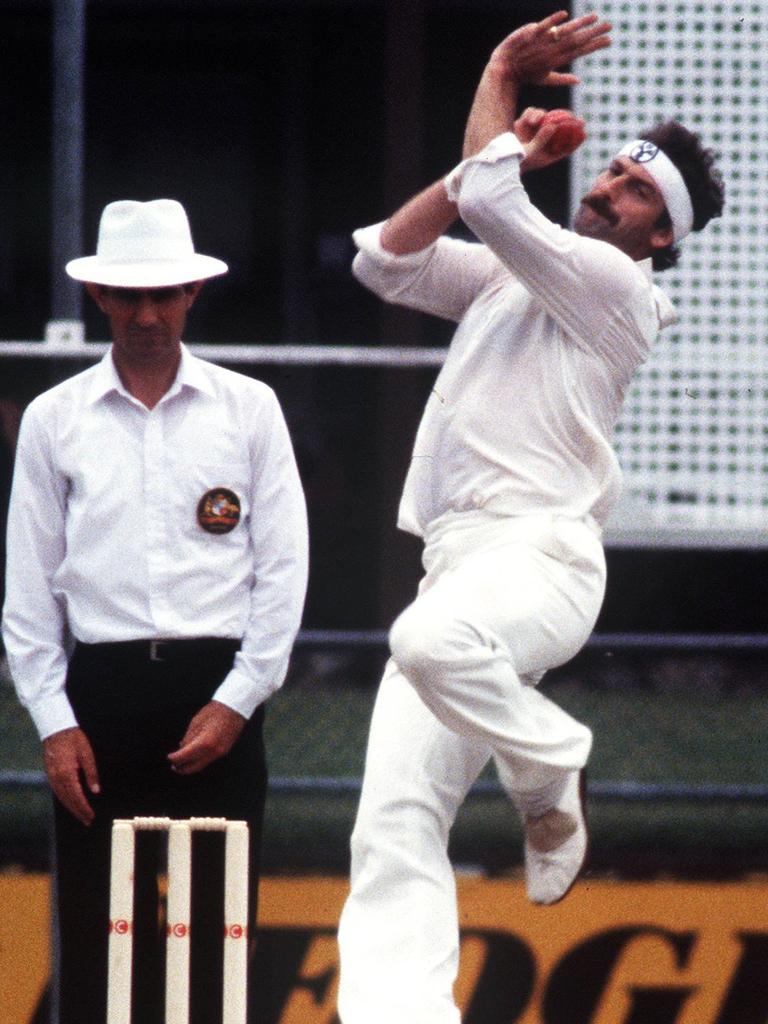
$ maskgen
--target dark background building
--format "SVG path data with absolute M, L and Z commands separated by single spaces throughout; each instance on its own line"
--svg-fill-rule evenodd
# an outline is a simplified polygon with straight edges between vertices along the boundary
M 190 321 L 188 340 L 216 343 L 433 346 L 447 342 L 451 326 L 383 306 L 350 277 L 353 228 L 385 217 L 399 202 L 452 167 L 459 157 L 464 122 L 483 63 L 502 35 L 557 8 L 555 3 L 466 0 L 91 0 L 86 6 L 83 142 L 83 252 L 93 252 L 100 210 L 117 198 L 177 197 L 188 209 L 198 250 L 226 259 L 230 274 L 207 285 Z M 419 543 L 394 530 L 396 505 L 418 417 L 435 370 L 256 365 L 246 369 L 275 386 L 292 429 L 311 510 L 312 576 L 305 623 L 313 627 L 364 628 L 387 626 L 418 580 Z M 65 282 L 62 267 L 50 257 L 54 225 L 53 2 L 1 0 L 0 22 L 5 54 L 0 65 L 3 147 L 0 163 L 0 339 L 40 339 Z M 598 628 L 604 631 L 758 632 L 765 629 L 765 551 L 610 551 L 610 589 Z M 1 468 L 7 493 L 15 415 L 32 395 L 81 367 L 76 363 L 38 359 L 1 360 L 0 397 L 6 441 Z M 563 164 L 528 181 L 529 190 L 546 213 L 564 224 L 568 214 L 568 166 Z M 530 90 L 523 101 L 550 106 L 568 105 L 568 93 Z M 81 306 L 89 340 L 104 338 L 104 324 L 86 302 Z

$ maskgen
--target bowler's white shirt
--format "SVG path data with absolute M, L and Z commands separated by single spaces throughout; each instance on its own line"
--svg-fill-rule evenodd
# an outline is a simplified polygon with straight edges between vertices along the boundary
M 151 411 L 125 391 L 109 353 L 97 364 L 36 398 L 23 414 L 9 512 L 7 581 L 3 631 L 9 665 L 21 702 L 28 708 L 41 737 L 77 724 L 64 690 L 67 657 L 72 639 L 92 643 L 152 638 L 221 637 L 244 639 L 232 669 L 213 696 L 247 717 L 282 683 L 303 607 L 307 578 L 307 529 L 305 504 L 287 428 L 274 392 L 262 383 L 198 359 L 184 347 L 175 384 Z M 227 534 L 208 533 L 197 523 L 197 505 L 206 491 L 221 486 L 235 492 L 241 503 L 241 521 Z
M 445 181 L 449 197 L 458 203 L 460 216 L 484 245 L 445 237 L 418 253 L 396 256 L 380 247 L 381 224 L 356 231 L 355 276 L 384 299 L 459 322 L 420 424 L 400 506 L 398 526 L 421 536 L 443 514 L 483 509 L 496 516 L 546 512 L 571 518 L 588 518 L 602 526 L 620 491 L 621 473 L 610 439 L 634 370 L 645 360 L 660 327 L 675 320 L 670 301 L 652 282 L 650 260 L 637 263 L 608 243 L 582 237 L 549 221 L 532 205 L 520 181 L 521 145 L 512 133 L 495 138 L 481 153 L 459 165 Z

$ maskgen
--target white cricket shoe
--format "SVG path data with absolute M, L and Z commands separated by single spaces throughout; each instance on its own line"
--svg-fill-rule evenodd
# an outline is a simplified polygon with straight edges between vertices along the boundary
M 527 893 L 533 903 L 548 905 L 554 904 L 565 897 L 581 873 L 586 856 L 588 841 L 585 814 L 585 771 L 572 771 L 557 804 L 539 816 L 524 815 L 525 841 L 525 877 Z

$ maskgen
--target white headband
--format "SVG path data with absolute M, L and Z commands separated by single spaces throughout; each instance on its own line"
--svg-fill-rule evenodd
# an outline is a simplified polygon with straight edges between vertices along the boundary
M 691 231 L 693 224 L 693 208 L 690 196 L 680 171 L 669 157 L 653 143 L 647 140 L 638 139 L 625 145 L 619 152 L 617 156 L 627 156 L 646 170 L 654 180 L 663 198 L 672 223 L 674 241 L 678 242 Z

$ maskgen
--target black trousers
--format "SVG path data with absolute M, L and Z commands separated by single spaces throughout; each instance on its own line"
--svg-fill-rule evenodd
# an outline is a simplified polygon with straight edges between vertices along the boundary
M 113 818 L 213 816 L 247 820 L 250 827 L 249 933 L 252 953 L 255 942 L 258 871 L 267 776 L 262 731 L 264 709 L 257 709 L 230 753 L 194 775 L 182 776 L 171 771 L 166 755 L 177 748 L 192 716 L 206 704 L 231 667 L 238 643 L 219 640 L 175 651 L 169 660 L 151 661 L 145 645 L 77 645 L 68 670 L 67 691 L 79 723 L 94 748 L 103 792 L 90 798 L 97 816 L 92 826 L 83 826 L 55 800 L 56 870 L 60 948 L 60 1024 L 102 1024 L 106 1018 L 106 994 L 111 828 Z M 205 832 L 194 834 L 191 963 L 191 1024 L 216 1024 L 221 1017 L 223 922 L 223 838 L 221 833 Z M 164 1015 L 163 946 L 157 906 L 157 878 L 165 850 L 164 833 L 137 833 L 135 884 L 133 1019 L 138 1024 L 162 1024 Z M 251 984 L 249 996 L 249 1024 L 256 1023 Z M 253 955 L 249 959 L 249 979 L 253 972 Z

